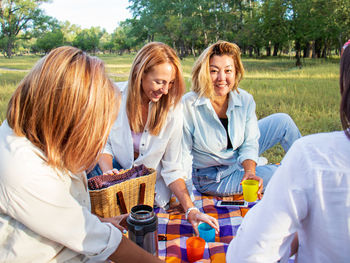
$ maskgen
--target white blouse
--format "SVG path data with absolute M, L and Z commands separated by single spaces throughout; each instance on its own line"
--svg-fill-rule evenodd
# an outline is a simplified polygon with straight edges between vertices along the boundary
M 185 180 L 185 175 L 182 168 L 181 157 L 181 146 L 183 119 L 182 105 L 180 104 L 175 108 L 169 111 L 165 124 L 157 136 L 152 135 L 148 132 L 147 125 L 142 134 L 140 139 L 138 159 L 134 160 L 134 151 L 133 140 L 129 123 L 126 111 L 126 102 L 127 94 L 126 90 L 127 82 L 116 83 L 122 93 L 122 100 L 118 116 L 112 128 L 106 145 L 103 153 L 112 155 L 116 160 L 124 169 L 128 169 L 136 165 L 144 164 L 146 166 L 157 170 L 156 189 L 156 194 L 155 201 L 158 206 L 163 207 L 168 203 L 171 197 L 172 193 L 168 185 L 181 178 Z M 149 106 L 151 108 L 151 101 Z
M 43 153 L 24 137 L 16 136 L 5 120 L 0 128 L 0 253 L 0 262 L 103 262 L 117 249 L 122 237 L 121 232 L 111 224 L 102 222 L 94 215 L 90 213 L 90 201 L 87 189 L 87 182 L 85 173 L 77 175 L 71 174 L 64 174 L 48 166 L 43 157 Z
M 295 232 L 298 232 L 299 240 L 299 247 L 296 262 L 349 262 L 350 255 L 350 140 L 345 136 L 344 131 L 306 136 L 296 141 L 288 152 L 269 183 L 262 200 L 247 213 L 235 237 L 229 245 L 226 257 L 228 262 L 275 262 L 282 258 L 281 262 L 285 262 L 288 258 L 291 243 Z

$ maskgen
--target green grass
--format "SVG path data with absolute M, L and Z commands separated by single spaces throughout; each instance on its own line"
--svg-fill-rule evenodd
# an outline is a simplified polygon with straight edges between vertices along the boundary
M 339 118 L 339 102 L 340 98 L 338 78 L 339 74 L 339 59 L 318 60 L 304 59 L 302 68 L 295 68 L 295 59 L 283 58 L 263 58 L 259 59 L 243 58 L 243 63 L 246 71 L 240 87 L 248 91 L 254 96 L 257 106 L 257 115 L 259 119 L 277 112 L 286 112 L 293 118 L 303 135 L 315 133 L 332 131 L 341 129 Z M 0 123 L 4 120 L 8 101 L 14 89 L 27 72 L 40 57 L 36 56 L 23 56 L 10 59 L 0 58 Z M 124 81 L 128 79 L 128 74 L 135 54 L 127 54 L 122 56 L 114 55 L 103 55 L 99 56 L 106 64 L 107 71 L 113 81 Z M 190 74 L 195 58 L 189 56 L 181 61 L 188 91 L 190 86 Z M 279 162 L 284 154 L 283 150 L 279 145 L 264 154 L 271 162 Z M 20 69 L 21 72 L 5 70 L 1 68 Z

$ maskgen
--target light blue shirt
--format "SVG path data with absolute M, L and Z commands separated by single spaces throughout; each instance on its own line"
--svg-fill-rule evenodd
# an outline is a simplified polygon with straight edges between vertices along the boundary
M 227 134 L 225 129 L 218 117 L 209 99 L 205 97 L 199 97 L 195 92 L 190 92 L 184 95 L 183 100 L 184 117 L 183 136 L 183 163 L 188 179 L 192 173 L 192 168 L 204 168 L 223 165 L 235 166 L 239 169 L 242 168 L 241 163 L 245 160 L 250 159 L 256 162 L 258 161 L 258 140 L 260 135 L 255 110 L 256 106 L 253 97 L 246 91 L 239 89 L 239 93 L 236 91 L 229 93 L 229 100 L 226 114 L 228 118 L 228 132 L 233 148 L 227 150 Z

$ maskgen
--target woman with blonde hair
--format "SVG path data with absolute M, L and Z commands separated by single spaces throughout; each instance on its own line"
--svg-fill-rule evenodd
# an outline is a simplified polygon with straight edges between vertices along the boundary
M 293 142 L 301 136 L 299 131 L 292 119 L 287 114 L 277 113 L 258 121 L 255 112 L 255 103 L 252 95 L 237 87 L 244 74 L 244 68 L 241 60 L 239 47 L 235 44 L 224 41 L 219 41 L 207 48 L 196 61 L 192 71 L 192 92 L 187 93 L 183 98 L 184 116 L 183 163 L 188 175 L 192 175 L 194 185 L 198 191 L 211 195 L 224 196 L 233 195 L 242 191 L 241 184 L 242 180 L 251 179 L 258 180 L 260 185 L 259 196 L 276 169 L 276 165 L 263 165 L 257 166 L 257 164 L 265 164 L 259 156 L 263 152 L 279 142 L 286 152 Z
M 93 164 L 106 142 L 111 127 L 117 115 L 120 95 L 106 75 L 103 62 L 96 58 L 89 56 L 77 48 L 69 47 L 60 47 L 52 51 L 38 62 L 16 89 L 8 105 L 7 118 L 0 127 L 0 248 L 0 262 L 101 262 L 110 259 L 114 261 L 153 262 L 159 260 L 123 236 L 119 229 L 124 229 L 120 224 L 125 220 L 125 216 L 106 219 L 101 219 L 90 213 L 90 203 L 85 170 Z
M 97 174 L 108 174 L 119 173 L 117 168 L 127 169 L 133 166 L 142 164 L 146 166 L 157 170 L 155 204 L 161 207 L 168 208 L 172 193 L 176 196 L 186 213 L 186 217 L 193 226 L 197 235 L 198 233 L 197 226 L 200 221 L 206 222 L 214 227 L 218 231 L 218 224 L 216 219 L 202 213 L 194 206 L 186 187 L 184 174 L 181 163 L 181 142 L 182 136 L 183 114 L 180 101 L 185 89 L 180 62 L 174 50 L 165 44 L 157 42 L 153 42 L 144 46 L 137 54 L 132 65 L 128 83 L 120 83 L 123 95 L 119 116 L 113 126 L 106 146 L 98 162 Z

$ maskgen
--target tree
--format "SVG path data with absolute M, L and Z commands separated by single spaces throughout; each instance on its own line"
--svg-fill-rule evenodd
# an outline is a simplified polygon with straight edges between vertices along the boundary
M 51 32 L 47 32 L 42 35 L 38 38 L 36 42 L 36 46 L 38 49 L 47 53 L 54 48 L 61 46 L 64 44 L 64 36 L 61 30 L 57 29 L 57 30 Z
M 95 53 L 98 49 L 100 39 L 105 32 L 105 30 L 101 30 L 101 28 L 99 27 L 92 27 L 89 29 L 84 29 L 79 33 L 78 33 L 73 41 L 73 45 L 85 51 L 91 52 Z
M 42 10 L 39 9 L 40 4 L 50 0 L 0 0 L 0 24 L 1 26 L 0 31 L 1 47 L 6 57 L 10 58 L 17 39 L 21 37 L 24 38 L 26 37 L 26 31 L 32 27 L 35 20 L 43 16 Z
M 287 9 L 286 4 L 284 0 L 265 0 L 262 5 L 262 29 L 266 48 L 267 56 L 271 55 L 271 50 L 272 44 L 274 48 L 273 56 L 277 56 L 278 50 L 282 48 L 283 44 L 288 41 L 288 29 L 287 20 L 285 19 L 286 9 Z
M 67 43 L 67 44 L 72 45 L 74 40 L 78 34 L 82 31 L 81 27 L 75 24 L 70 24 L 69 20 L 64 22 L 60 22 L 60 29 L 62 32 L 64 36 L 64 38 Z

